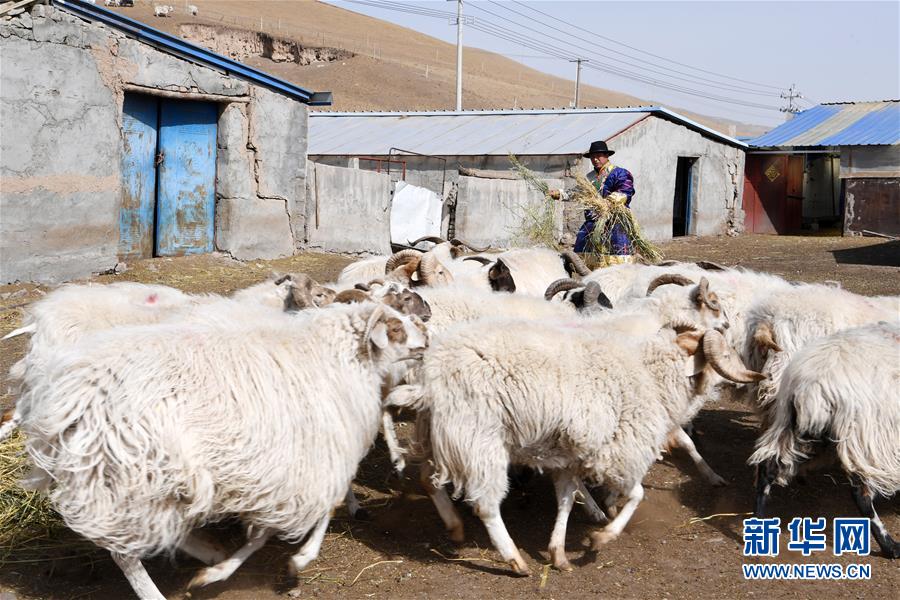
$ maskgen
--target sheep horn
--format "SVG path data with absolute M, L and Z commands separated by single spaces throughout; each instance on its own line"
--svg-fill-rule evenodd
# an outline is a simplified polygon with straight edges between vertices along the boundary
M 421 259 L 418 263 L 417 271 L 419 275 L 419 282 L 425 285 L 433 285 L 435 278 L 435 274 L 437 267 L 437 258 L 431 251 L 421 255 Z
M 726 267 L 717 263 L 708 261 L 695 261 L 697 266 L 704 270 L 713 271 L 723 271 L 730 270 Z
M 417 250 L 406 249 L 394 253 L 388 260 L 385 266 L 385 274 L 390 274 L 398 267 L 415 259 L 418 265 L 418 260 L 420 260 L 422 253 Z
M 370 280 L 368 284 L 367 284 L 370 288 L 373 286 L 382 286 L 385 284 L 385 280 L 382 278 L 377 278 Z
M 679 262 L 681 261 L 673 260 L 666 260 L 660 262 L 656 264 L 656 266 L 665 267 L 675 266 L 682 263 Z
M 774 338 L 774 333 L 769 322 L 764 322 L 757 325 L 753 333 L 753 340 L 760 347 L 773 350 L 781 353 L 782 349 L 777 343 Z
M 274 280 L 274 285 L 278 286 L 285 282 L 285 281 L 292 280 L 292 274 L 285 274 L 281 275 L 273 274 L 276 278 Z
M 720 310 L 720 306 L 717 300 L 710 297 L 709 286 L 709 282 L 706 277 L 702 277 L 698 286 L 697 292 L 697 299 L 703 304 L 714 310 Z
M 765 375 L 748 369 L 729 347 L 723 335 L 715 330 L 707 330 L 703 337 L 703 351 L 707 360 L 717 373 L 728 380 L 738 383 L 751 383 L 766 379 Z
M 447 240 L 437 236 L 423 236 L 414 241 L 408 243 L 410 246 L 414 246 L 424 241 L 433 242 L 431 243 L 437 244 L 446 243 Z
M 546 290 L 544 296 L 545 300 L 550 301 L 557 294 L 562 291 L 566 291 L 582 287 L 583 284 L 571 278 L 561 278 L 551 283 Z
M 566 270 L 570 272 L 574 270 L 579 276 L 588 276 L 591 272 L 581 258 L 574 251 L 566 249 L 560 253 L 560 257 L 563 259 Z
M 590 281 L 585 288 L 583 295 L 583 303 L 584 307 L 594 306 L 598 304 L 607 308 L 612 309 L 613 307 L 611 302 L 607 296 L 603 293 L 600 285 L 595 281 Z
M 493 261 L 485 257 L 479 256 L 470 256 L 472 257 L 467 257 L 462 260 L 466 261 L 470 261 L 469 260 L 478 262 L 483 265 L 489 264 L 493 262 Z
M 371 290 L 370 286 L 368 284 L 362 283 L 359 283 L 355 284 L 354 289 L 360 290 L 364 292 L 370 292 Z
M 647 291 L 647 296 L 651 295 L 655 289 L 663 285 L 672 284 L 683 286 L 693 285 L 694 283 L 691 279 L 679 274 L 673 274 L 664 274 L 657 277 L 649 284 Z
M 454 238 L 450 240 L 451 245 L 456 246 L 464 246 L 474 251 L 479 252 L 484 252 L 490 249 L 490 246 L 486 247 L 478 247 L 473 245 L 458 238 Z

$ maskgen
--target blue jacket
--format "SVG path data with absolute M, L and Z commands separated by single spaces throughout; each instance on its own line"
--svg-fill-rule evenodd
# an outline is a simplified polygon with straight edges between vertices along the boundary
M 613 192 L 620 192 L 626 196 L 626 207 L 630 207 L 630 203 L 635 192 L 632 174 L 627 170 L 620 167 L 613 167 L 602 183 L 598 190 L 604 197 Z M 585 221 L 578 233 L 574 249 L 577 252 L 591 252 L 595 251 L 590 239 L 591 235 L 595 228 L 597 216 L 592 210 L 584 210 Z M 604 235 L 609 237 L 609 252 L 614 255 L 627 255 L 632 254 L 631 242 L 620 225 L 615 224 Z M 588 179 L 598 188 L 600 181 L 595 170 L 587 174 Z

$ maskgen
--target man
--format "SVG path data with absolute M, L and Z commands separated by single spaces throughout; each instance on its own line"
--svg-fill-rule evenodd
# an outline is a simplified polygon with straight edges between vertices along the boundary
M 614 192 L 620 192 L 626 196 L 625 206 L 628 207 L 635 192 L 631 173 L 623 168 L 614 166 L 609 159 L 615 152 L 609 149 L 605 141 L 595 141 L 583 156 L 590 159 L 594 170 L 587 174 L 587 178 L 595 187 L 601 196 L 605 197 Z M 607 250 L 609 254 L 619 256 L 627 256 L 633 253 L 631 243 L 621 225 L 614 223 L 603 235 L 609 238 Z M 591 235 L 596 225 L 597 215 L 591 210 L 584 210 L 585 221 L 577 235 L 574 248 L 575 252 L 595 252 L 591 239 Z

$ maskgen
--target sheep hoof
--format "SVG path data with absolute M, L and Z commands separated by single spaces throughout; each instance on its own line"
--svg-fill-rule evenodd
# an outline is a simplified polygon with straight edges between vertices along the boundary
M 896 559 L 900 558 L 900 542 L 895 542 L 891 547 L 885 550 L 885 554 L 888 558 L 892 559 Z
M 722 477 L 717 474 L 713 473 L 708 478 L 710 484 L 714 487 L 723 487 L 729 485 L 729 482 Z
M 193 589 L 206 586 L 213 583 L 227 579 L 230 573 L 227 572 L 223 569 L 216 567 L 211 567 L 204 569 L 193 578 L 191 580 L 187 585 L 188 589 Z
M 614 540 L 618 537 L 618 534 L 604 530 L 590 533 L 591 545 L 592 550 L 597 551 L 604 545 Z
M 515 558 L 508 561 L 512 569 L 517 576 L 524 577 L 528 577 L 532 574 L 526 563 L 520 558 Z
M 553 566 L 560 571 L 572 572 L 573 568 L 566 556 L 564 549 L 560 548 L 555 548 L 550 550 Z

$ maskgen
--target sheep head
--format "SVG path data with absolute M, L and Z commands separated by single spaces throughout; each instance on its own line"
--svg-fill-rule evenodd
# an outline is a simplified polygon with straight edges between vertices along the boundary
M 423 322 L 414 315 L 403 315 L 383 304 L 375 304 L 368 318 L 363 338 L 366 352 L 370 360 L 376 361 L 382 368 L 389 368 L 394 362 L 420 357 L 428 344 L 427 330 Z
M 489 283 L 493 291 L 514 293 L 516 290 L 516 285 L 513 277 L 508 265 L 501 258 L 494 262 L 488 272 L 488 277 Z

